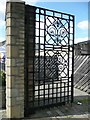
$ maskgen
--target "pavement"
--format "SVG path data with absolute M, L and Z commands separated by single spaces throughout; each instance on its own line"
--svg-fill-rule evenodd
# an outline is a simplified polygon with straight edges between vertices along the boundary
M 75 88 L 74 89 L 74 102 L 72 104 L 68 104 L 56 107 L 41 109 L 40 110 L 35 112 L 35 114 L 30 115 L 29 118 L 25 119 L 27 118 L 21 119 L 23 120 L 81 120 L 79 119 L 84 120 L 90 120 L 89 115 L 89 111 L 88 113 L 90 105 L 89 106 L 89 101 L 88 97 L 89 98 L 87 93 Z M 0 118 L 6 118 L 6 111 L 4 110 L 0 110 Z

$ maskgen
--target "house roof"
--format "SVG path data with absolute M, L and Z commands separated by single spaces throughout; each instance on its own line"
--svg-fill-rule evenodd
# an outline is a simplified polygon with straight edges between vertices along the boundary
M 86 40 L 88 41 L 85 41 L 77 43 L 78 44 L 85 44 L 90 43 L 90 40 Z

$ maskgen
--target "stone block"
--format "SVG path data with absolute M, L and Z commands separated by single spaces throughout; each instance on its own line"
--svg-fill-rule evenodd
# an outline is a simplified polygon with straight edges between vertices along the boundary
M 23 100 L 24 102 L 24 97 L 17 97 L 16 100 L 19 101 Z
M 6 13 L 6 20 L 9 18 L 11 18 L 11 13 Z
M 11 80 L 11 76 L 8 76 L 7 74 L 6 79 L 6 86 L 7 88 L 11 88 L 12 86 Z M 7 94 L 9 93 L 7 92 L 6 90 Z
M 26 36 L 22 33 L 20 33 L 19 35 L 19 39 L 20 38 L 24 39 L 25 37 Z
M 6 65 L 6 71 L 7 75 L 11 75 L 11 71 L 10 67 L 7 67 Z
M 11 57 L 14 58 L 18 58 L 19 57 L 18 52 L 18 46 L 11 46 Z
M 6 26 L 9 27 L 11 26 L 11 19 L 9 18 L 7 19 L 6 20 Z
M 9 12 L 15 12 L 22 13 L 22 10 L 23 12 L 25 8 L 24 5 L 25 7 L 25 2 L 23 1 L 19 1 L 17 2 L 16 0 L 14 1 L 8 1 L 6 5 L 6 10 L 7 14 Z M 18 10 L 19 10 L 19 11 L 18 12 Z
M 24 46 L 24 43 L 21 41 L 17 41 L 16 46 L 17 44 L 19 46 L 19 50 L 21 46 Z
M 20 88 L 13 88 L 12 90 L 11 88 L 11 93 L 12 97 L 16 97 L 19 96 L 19 90 L 18 89 Z
M 12 111 L 11 106 L 10 108 L 7 104 L 6 110 L 6 114 L 7 118 L 11 118 L 11 113 Z
M 24 92 L 19 92 L 19 96 L 22 97 L 23 96 L 24 98 Z
M 7 58 L 10 58 L 11 56 L 11 46 L 9 44 L 6 48 L 6 54 Z
M 20 22 L 19 27 L 24 27 L 24 22 L 25 20 L 20 18 L 16 20 L 18 21 L 16 22 Z
M 6 41 L 7 39 L 6 44 L 7 45 L 15 45 L 17 41 L 18 37 L 18 36 L 13 35 L 9 35 L 7 36 L 6 37 Z
M 14 11 L 15 12 L 11 11 L 11 13 L 7 13 L 7 18 L 11 18 L 18 19 L 19 22 L 21 19 L 24 19 L 24 12 L 22 10 L 22 13 L 19 13 L 19 11 L 17 15 L 17 12 Z
M 19 54 L 24 55 L 25 51 L 23 50 L 19 50 Z
M 19 13 L 23 13 L 23 12 L 25 8 L 24 5 L 25 7 L 25 2 L 24 1 L 20 1 L 18 2 L 14 2 L 14 4 L 12 3 L 11 2 L 12 12 L 16 12 L 16 11 Z M 18 11 L 18 10 L 19 10 L 20 11 Z
M 21 35 L 22 33 L 24 36 L 25 32 L 25 28 L 23 27 L 18 28 L 21 30 L 19 31 Z M 23 40 L 22 37 L 21 39 Z
M 16 99 L 13 97 L 12 99 L 8 97 L 7 102 L 7 106 L 10 107 L 14 106 L 18 103 L 16 103 Z
M 8 67 L 15 67 L 16 65 L 15 59 L 9 59 L 9 57 L 6 61 L 7 68 Z
M 11 35 L 11 27 L 6 27 L 6 35 Z
M 11 67 L 7 67 L 7 75 L 16 76 L 20 75 L 19 74 L 19 71 L 17 67 L 15 67 L 9 66 Z
M 19 56 L 20 58 L 24 58 L 24 54 L 20 54 Z
M 9 2 L 7 2 L 6 7 L 6 13 L 10 12 L 9 13 L 12 11 L 11 10 L 11 3 Z
M 11 98 L 11 89 L 9 88 L 6 89 L 7 99 L 10 98 Z
M 18 67 L 11 67 L 11 75 L 18 76 L 19 74 L 19 72 Z
M 8 95 L 7 93 L 7 98 L 11 98 L 11 102 L 13 97 L 14 98 L 15 98 L 19 96 L 19 86 L 18 88 L 16 84 L 14 88 L 7 88 L 7 91 Z M 15 89 L 15 87 L 16 87 L 16 88 Z
M 19 105 L 15 105 L 14 107 L 11 107 L 11 114 L 12 118 L 20 118 L 20 116 L 21 110 Z
M 17 36 L 18 38 L 19 29 L 18 29 L 14 27 L 7 27 L 6 30 L 6 35 L 9 36 Z

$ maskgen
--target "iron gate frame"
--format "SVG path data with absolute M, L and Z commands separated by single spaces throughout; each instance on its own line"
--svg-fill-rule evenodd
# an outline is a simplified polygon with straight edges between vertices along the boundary
M 26 27 L 28 26 L 25 26 L 26 32 L 25 33 L 25 109 L 26 111 L 31 110 L 32 113 L 32 110 L 44 107 L 52 106 L 60 104 L 71 103 L 73 102 L 73 88 L 74 74 L 73 76 L 74 70 L 74 15 L 64 13 L 39 7 L 32 6 L 28 5 L 26 5 L 26 12 L 25 25 L 27 24 L 27 19 L 28 15 L 27 13 L 28 9 L 33 8 L 35 9 L 35 12 L 30 12 L 36 16 L 38 15 L 39 16 L 35 18 L 35 33 L 33 38 L 34 42 L 33 47 L 34 52 L 33 61 L 33 88 L 32 93 L 33 91 L 33 97 L 31 101 L 31 103 L 29 106 L 30 101 L 29 100 L 29 87 L 28 76 L 30 73 L 28 71 L 28 64 L 26 63 L 30 62 L 28 60 L 28 53 L 29 55 L 28 48 L 28 32 L 29 32 L 27 28 Z M 67 47 L 68 53 L 68 64 L 67 62 L 68 69 L 67 67 L 68 73 L 67 72 L 68 78 L 68 83 L 65 87 L 65 81 L 64 83 L 63 81 L 64 87 L 60 87 L 62 86 L 58 87 L 58 85 L 57 83 L 56 86 L 56 91 L 55 104 L 53 101 L 53 96 L 54 92 L 53 90 L 55 87 L 53 83 L 53 77 L 52 80 L 52 87 L 50 90 L 50 83 L 49 85 L 48 83 L 48 87 L 49 88 L 45 89 L 45 84 L 46 80 L 45 78 L 46 72 L 45 68 L 46 69 L 45 65 L 46 55 L 45 51 L 46 33 L 52 36 L 54 36 L 53 32 L 52 30 L 50 34 L 48 30 L 46 30 L 46 25 L 48 29 L 48 27 L 46 24 L 46 15 L 48 19 L 48 17 L 52 17 L 53 19 L 62 20 L 66 20 L 68 24 L 68 32 L 66 28 L 65 28 L 68 33 L 68 41 L 67 45 L 63 46 L 63 47 Z M 43 98 L 43 103 L 44 104 L 40 105 L 40 85 L 43 84 L 39 82 L 41 81 L 39 80 L 36 81 L 37 75 L 35 79 L 35 70 L 38 69 L 39 71 L 38 78 L 40 79 L 40 63 L 41 59 L 40 52 L 41 48 L 40 43 L 41 42 L 40 39 L 42 36 L 39 34 L 41 34 L 41 30 L 45 31 L 44 32 L 43 38 L 44 40 L 44 45 L 43 43 L 44 49 L 43 47 L 44 53 L 44 57 L 43 55 L 44 61 L 43 60 L 44 64 L 44 82 L 43 80 L 44 86 L 42 90 L 43 90 L 43 94 L 44 100 Z M 69 67 L 70 51 L 72 54 L 72 68 L 71 73 L 72 71 L 70 78 L 69 75 L 69 71 L 70 73 Z M 36 50 L 35 52 L 36 42 L 34 41 L 38 38 L 39 43 L 38 43 L 39 45 L 37 50 L 39 51 L 38 56 L 35 60 L 35 54 Z M 48 91 L 48 95 L 47 93 L 48 98 L 47 102 L 49 103 L 47 105 L 45 102 L 45 90 L 49 90 Z M 65 89 L 64 90 L 64 102 L 61 102 L 61 98 L 62 90 L 61 88 Z M 50 104 L 50 101 L 49 92 L 51 89 L 52 91 L 52 104 Z M 60 100 L 58 103 L 57 96 L 58 96 L 57 92 L 59 88 L 61 89 L 60 90 Z M 38 97 L 37 104 L 38 105 L 35 105 L 35 92 L 38 92 L 37 99 Z M 38 81 L 38 90 L 35 89 L 35 83 Z M 38 68 L 34 68 L 36 67 L 36 63 L 35 61 L 37 58 L 38 60 Z M 44 29 L 40 28 L 41 27 L 41 21 L 43 24 L 44 22 Z M 67 87 L 67 101 L 66 100 L 65 91 L 66 93 L 66 87 Z M 43 19 L 44 21 L 42 22 L 41 20 L 41 16 L 45 17 Z M 59 84 L 59 85 L 63 85 L 61 79 L 59 81 L 61 84 Z M 49 15 L 45 14 L 49 12 L 50 13 L 52 13 L 52 15 L 48 14 Z M 38 26 L 39 28 L 37 28 L 36 23 L 40 24 Z M 37 35 L 37 29 L 39 30 L 38 35 L 37 37 L 36 33 Z M 72 27 L 70 26 L 70 22 L 72 22 Z M 72 29 L 72 34 L 70 31 L 71 27 Z M 53 51 L 54 49 L 54 45 L 53 45 L 52 49 L 53 47 Z M 61 50 L 63 49 L 62 46 L 61 45 Z M 56 20 L 53 22 L 57 22 Z M 63 24 L 61 25 L 65 27 Z M 71 83 L 69 86 L 70 81 Z M 64 34 L 63 31 L 62 34 Z M 38 22 L 37 20 L 38 18 Z M 53 24 L 52 22 L 51 24 Z M 58 36 L 57 34 L 56 36 Z M 69 89 L 70 86 L 70 90 Z M 69 94 L 70 91 L 70 95 Z M 55 25 L 54 26 L 55 28 Z M 58 40 L 58 37 L 57 38 Z M 71 42 L 73 43 L 70 43 Z M 70 80 L 71 78 L 71 81 Z

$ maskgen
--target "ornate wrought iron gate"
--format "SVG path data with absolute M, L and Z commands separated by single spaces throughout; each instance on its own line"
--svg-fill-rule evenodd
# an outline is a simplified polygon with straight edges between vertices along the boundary
M 26 57 L 25 61 L 26 81 L 26 93 L 25 91 L 26 99 L 26 105 L 27 109 L 31 110 L 36 108 L 43 107 L 51 105 L 55 105 L 60 104 L 73 102 L 73 80 L 74 60 L 74 16 L 72 15 L 54 11 L 36 7 L 26 5 L 26 24 L 26 34 L 25 32 L 26 40 Z

